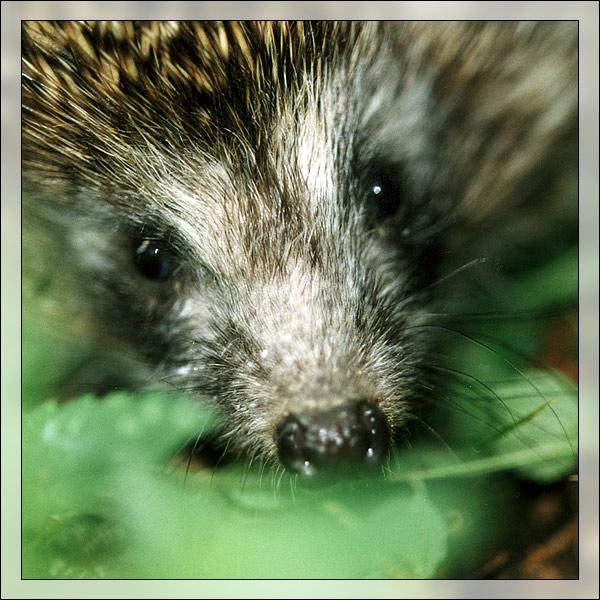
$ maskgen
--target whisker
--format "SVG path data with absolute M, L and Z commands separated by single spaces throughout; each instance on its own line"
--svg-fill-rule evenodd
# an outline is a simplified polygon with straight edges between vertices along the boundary
M 442 318 L 451 320 L 465 319 L 465 324 L 482 321 L 485 322 L 523 321 L 523 322 L 548 319 L 559 316 L 565 315 L 578 308 L 576 304 L 567 304 L 562 306 L 538 309 L 508 310 L 484 312 L 458 313 L 424 313 L 422 316 Z
M 458 456 L 451 447 L 436 430 L 422 419 L 416 415 L 411 414 L 411 420 L 415 421 L 424 428 L 438 440 L 446 449 L 452 456 L 457 463 L 462 462 Z
M 542 392 L 533 382 L 530 377 L 524 374 L 514 363 L 486 344 L 463 332 L 441 325 L 419 324 L 421 325 L 407 326 L 405 330 L 422 328 L 426 329 L 428 328 L 440 330 L 448 332 L 467 340 L 497 357 L 506 364 L 513 370 L 536 391 L 537 395 L 544 401 L 544 403 L 553 414 L 561 428 L 572 453 L 575 454 L 574 448 L 562 422 L 551 404 Z
M 449 409 L 454 411 L 457 413 L 473 419 L 491 429 L 500 435 L 505 435 L 505 433 L 494 424 L 471 412 L 455 400 L 452 396 L 448 394 L 444 398 L 443 400 L 436 397 L 431 398 L 429 402 L 437 406 L 441 406 L 445 409 Z M 472 400 L 472 397 L 465 395 L 462 397 L 466 400 Z
M 488 385 L 482 381 L 478 378 L 466 372 L 439 365 L 433 366 L 439 370 L 449 372 L 466 377 L 471 380 L 475 382 L 489 392 L 499 401 L 510 416 L 514 425 L 517 429 L 517 423 L 512 412 L 504 400 Z
M 202 433 L 199 433 L 196 438 L 194 445 L 189 453 L 189 456 L 184 477 L 184 486 L 187 480 L 193 459 L 195 454 L 198 450 L 201 440 Z
M 404 297 L 399 301 L 398 306 L 400 306 L 411 299 L 420 295 L 434 288 L 459 274 L 464 271 L 475 266 L 486 263 L 488 259 L 485 257 L 474 259 L 451 272 L 420 289 Z

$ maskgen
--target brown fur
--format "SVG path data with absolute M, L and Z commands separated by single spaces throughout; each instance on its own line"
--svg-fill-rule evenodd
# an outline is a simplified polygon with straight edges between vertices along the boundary
M 23 178 L 26 221 L 41 218 L 61 242 L 61 268 L 70 272 L 105 340 L 118 339 L 145 369 L 130 373 L 132 386 L 164 381 L 205 399 L 223 415 L 223 443 L 263 457 L 275 458 L 273 436 L 280 421 L 291 413 L 335 408 L 351 398 L 364 398 L 384 412 L 394 435 L 401 432 L 426 395 L 430 340 L 421 328 L 431 307 L 430 287 L 443 270 L 449 248 L 499 211 L 531 201 L 560 164 L 573 158 L 577 109 L 577 29 L 575 23 L 373 23 L 25 22 L 23 26 Z M 142 277 L 135 260 L 153 242 L 175 268 L 164 283 Z

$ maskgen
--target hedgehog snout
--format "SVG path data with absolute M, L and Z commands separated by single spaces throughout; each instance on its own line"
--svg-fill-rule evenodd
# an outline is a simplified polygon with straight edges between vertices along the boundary
M 291 472 L 300 475 L 303 480 L 312 483 L 326 481 L 342 476 L 351 477 L 368 473 L 377 470 L 386 456 L 390 445 L 390 432 L 387 419 L 381 410 L 371 402 L 361 399 L 351 400 L 340 406 L 323 411 L 299 413 L 293 412 L 286 415 L 279 425 L 274 436 L 280 461 Z

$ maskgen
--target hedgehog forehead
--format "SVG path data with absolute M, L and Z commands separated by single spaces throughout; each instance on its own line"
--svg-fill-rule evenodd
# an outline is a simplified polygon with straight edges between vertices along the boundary
M 238 145 L 238 160 L 252 160 L 253 150 L 271 141 L 271 127 L 278 127 L 290 115 L 303 114 L 297 108 L 302 102 L 325 105 L 321 94 L 332 72 L 351 72 L 366 52 L 357 53 L 353 40 L 378 33 L 371 27 L 337 23 L 317 23 L 121 22 L 25 22 L 23 26 L 24 110 L 24 134 L 27 140 L 25 163 L 44 169 L 66 163 L 84 177 L 109 181 L 123 168 L 130 178 L 129 150 L 159 149 L 162 153 L 176 155 L 189 150 L 190 141 L 200 151 L 226 152 L 229 146 Z M 132 188 L 140 186 L 133 173 Z M 48 157 L 45 163 L 37 157 Z M 215 149 L 215 141 L 223 142 Z
M 292 261 L 302 260 L 304 242 L 313 235 L 336 226 L 331 222 L 337 220 L 341 211 L 339 181 L 340 158 L 336 151 L 335 136 L 324 115 L 309 104 L 301 114 L 288 105 L 280 109 L 276 122 L 272 123 L 270 138 L 243 169 L 239 164 L 239 149 L 221 147 L 211 155 L 193 152 L 179 164 L 148 165 L 144 172 L 153 174 L 152 195 L 147 197 L 159 214 L 185 237 L 187 245 L 202 263 L 207 264 L 215 271 L 228 276 L 248 271 L 250 265 L 260 266 L 277 260 L 276 256 L 288 252 Z M 247 148 L 244 154 L 246 162 L 253 149 Z
M 72 181 L 77 189 L 106 190 L 106 201 L 131 210 L 143 210 L 178 230 L 201 259 L 222 273 L 241 272 L 250 264 L 263 265 L 282 252 L 303 261 L 302 248 L 335 234 L 341 218 L 339 175 L 350 157 L 358 103 L 368 94 L 352 92 L 364 70 L 377 55 L 377 26 L 340 23 L 308 23 L 86 22 L 41 23 L 23 24 L 25 168 L 37 179 L 47 171 L 62 181 Z

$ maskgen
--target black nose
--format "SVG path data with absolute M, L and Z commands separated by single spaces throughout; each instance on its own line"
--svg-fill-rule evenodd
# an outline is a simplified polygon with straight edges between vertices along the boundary
M 387 419 L 377 407 L 367 401 L 359 400 L 342 405 L 326 411 L 289 414 L 278 427 L 275 438 L 281 463 L 290 471 L 301 475 L 310 480 L 319 480 L 328 479 L 332 476 L 349 476 L 362 474 L 377 468 L 387 453 L 389 447 L 390 435 Z

